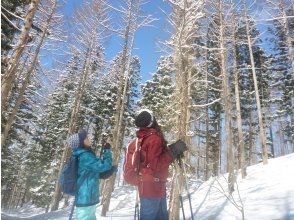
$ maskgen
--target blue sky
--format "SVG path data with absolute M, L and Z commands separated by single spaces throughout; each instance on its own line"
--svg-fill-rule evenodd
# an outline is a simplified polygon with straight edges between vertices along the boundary
M 157 60 L 163 53 L 159 51 L 159 48 L 157 43 L 158 39 L 163 40 L 168 38 L 170 36 L 164 30 L 163 32 L 163 27 L 168 25 L 167 21 L 164 14 L 160 9 L 160 8 L 166 11 L 170 11 L 169 5 L 161 0 L 153 0 L 144 5 L 143 9 L 146 14 L 151 14 L 159 20 L 154 22 L 152 27 L 145 27 L 141 29 L 136 33 L 135 42 L 135 49 L 132 54 L 140 57 L 141 64 L 141 68 L 142 80 L 143 82 L 151 78 L 150 73 L 154 72 L 156 69 Z M 107 60 L 111 60 L 117 53 L 121 51 L 121 43 L 119 38 L 114 34 L 105 46 L 106 51 L 105 52 Z M 71 17 L 73 11 L 79 8 L 82 2 L 81 0 L 69 0 L 64 6 L 62 11 L 63 11 L 66 17 Z M 115 0 L 110 2 L 115 6 L 119 0 Z

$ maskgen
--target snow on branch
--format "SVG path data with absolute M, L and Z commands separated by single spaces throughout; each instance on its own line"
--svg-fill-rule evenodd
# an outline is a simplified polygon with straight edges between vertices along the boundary
M 217 99 L 211 102 L 206 104 L 196 105 L 190 105 L 189 108 L 200 108 L 209 106 L 214 104 L 220 101 L 222 99 L 220 98 L 218 99 Z

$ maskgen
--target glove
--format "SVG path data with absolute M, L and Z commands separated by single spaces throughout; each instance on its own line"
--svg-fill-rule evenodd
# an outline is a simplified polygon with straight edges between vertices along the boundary
M 105 143 L 103 146 L 104 149 L 111 149 L 111 145 L 109 143 Z
M 171 144 L 169 148 L 170 148 L 170 154 L 173 159 L 173 160 L 181 157 L 186 150 L 188 150 L 188 148 L 185 142 L 181 140 L 176 141 L 175 143 Z
M 110 170 L 100 173 L 99 176 L 100 179 L 107 179 L 111 177 L 109 176 L 113 176 L 111 175 L 119 170 L 118 169 L 117 166 L 112 166 Z

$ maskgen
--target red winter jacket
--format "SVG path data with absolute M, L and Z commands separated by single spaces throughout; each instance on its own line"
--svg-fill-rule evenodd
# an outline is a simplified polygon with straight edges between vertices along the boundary
M 164 147 L 161 137 L 157 134 L 156 129 L 150 128 L 141 128 L 137 133 L 137 138 L 143 138 L 140 156 L 140 180 L 138 185 L 139 193 L 140 197 L 149 198 L 160 198 L 165 197 L 166 193 L 166 183 L 168 175 L 168 168 L 172 161 L 169 151 L 166 145 Z M 129 147 L 133 146 L 134 147 L 136 140 L 131 142 Z

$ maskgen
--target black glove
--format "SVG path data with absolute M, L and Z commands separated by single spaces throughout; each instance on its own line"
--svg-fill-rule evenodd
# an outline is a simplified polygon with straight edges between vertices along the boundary
M 110 149 L 111 147 L 112 146 L 108 143 L 105 143 L 103 146 L 104 149 Z
M 188 148 L 185 142 L 181 140 L 179 140 L 174 143 L 170 145 L 170 152 L 171 156 L 173 159 L 180 158 L 187 149 L 188 151 Z
M 110 170 L 100 173 L 99 176 L 100 179 L 107 179 L 114 173 L 118 171 L 118 170 L 117 166 L 112 166 Z

